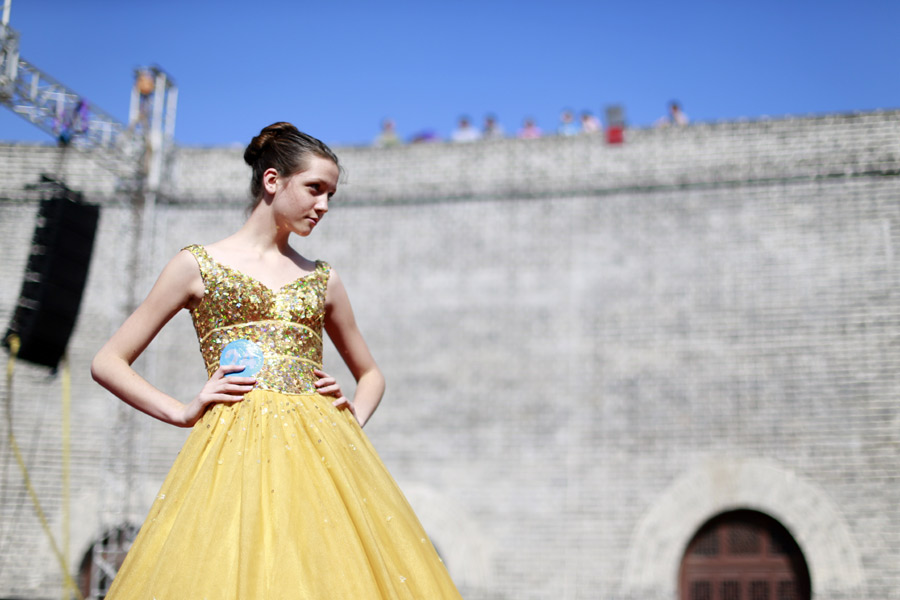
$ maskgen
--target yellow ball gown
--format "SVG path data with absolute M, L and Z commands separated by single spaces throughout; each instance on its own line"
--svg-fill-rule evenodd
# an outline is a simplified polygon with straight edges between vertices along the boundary
M 194 427 L 164 483 L 106 598 L 114 600 L 272 600 L 459 599 L 459 593 L 414 513 L 351 413 L 332 407 L 333 399 L 315 393 L 313 368 L 321 368 L 325 294 L 331 267 L 319 261 L 315 272 L 273 291 L 247 275 L 214 261 L 201 245 L 186 247 L 198 261 L 205 286 L 205 296 L 192 315 L 209 375 L 218 368 L 221 349 L 233 340 L 250 339 L 262 348 L 265 360 L 255 389 L 234 405 L 214 405 Z

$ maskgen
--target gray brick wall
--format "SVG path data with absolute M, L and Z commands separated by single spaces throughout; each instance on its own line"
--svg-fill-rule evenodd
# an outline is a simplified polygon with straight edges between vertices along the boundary
M 770 514 L 790 530 L 806 555 L 816 599 L 900 599 L 900 499 L 898 425 L 898 243 L 900 235 L 900 111 L 697 125 L 682 129 L 628 131 L 625 146 L 607 146 L 598 138 L 506 140 L 473 144 L 338 149 L 348 174 L 330 213 L 311 239 L 296 241 L 301 253 L 329 260 L 343 276 L 365 335 L 388 378 L 388 395 L 367 431 L 423 520 L 467 599 L 567 598 L 674 599 L 683 548 L 702 523 L 726 509 L 749 508 Z M 149 218 L 134 211 L 116 181 L 83 157 L 40 146 L 0 145 L 1 323 L 7 323 L 18 292 L 34 219 L 34 195 L 20 190 L 41 172 L 55 172 L 103 206 L 101 230 L 80 320 L 69 350 L 74 371 L 72 567 L 105 526 L 141 521 L 185 434 L 133 412 L 88 380 L 88 360 L 149 287 L 164 262 L 186 243 L 215 241 L 242 223 L 248 173 L 238 149 L 179 149 L 169 192 Z M 0 448 L 3 483 L 0 511 L 0 595 L 58 596 L 59 575 L 6 446 Z M 20 362 L 14 390 L 14 428 L 54 528 L 60 528 L 59 380 Z M 139 369 L 171 394 L 188 399 L 203 382 L 202 364 L 187 315 L 178 315 L 139 362 Z M 349 377 L 330 348 L 325 363 L 349 385 Z M 142 242 L 135 233 L 142 218 L 153 226 Z

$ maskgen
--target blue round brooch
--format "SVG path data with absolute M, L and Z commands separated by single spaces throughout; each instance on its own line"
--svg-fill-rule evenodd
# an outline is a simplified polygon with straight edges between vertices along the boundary
M 264 354 L 262 349 L 259 345 L 252 341 L 247 339 L 238 339 L 227 344 L 223 349 L 220 356 L 219 365 L 240 365 L 244 367 L 243 370 L 226 374 L 226 376 L 232 376 L 251 377 L 257 374 L 263 368 L 264 362 Z

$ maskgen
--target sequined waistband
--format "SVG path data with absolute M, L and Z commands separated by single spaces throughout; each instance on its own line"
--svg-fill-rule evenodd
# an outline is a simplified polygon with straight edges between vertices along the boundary
M 202 345 L 207 339 L 216 334 L 230 331 L 251 329 L 254 331 L 264 330 L 274 328 L 279 329 L 284 328 L 288 329 L 295 328 L 311 334 L 315 338 L 321 343 L 322 340 L 320 335 L 310 328 L 302 324 L 289 321 L 279 320 L 261 320 L 247 322 L 216 328 L 211 330 L 199 340 Z
M 313 371 L 322 368 L 322 364 L 293 356 L 274 353 L 266 353 L 263 368 L 254 376 L 257 380 L 257 387 L 290 394 L 308 394 L 317 392 L 314 384 L 318 377 Z M 219 366 L 218 362 L 207 365 L 208 376 L 212 374 Z
M 201 351 L 210 376 L 218 367 L 222 349 L 231 342 L 241 339 L 251 340 L 261 349 L 264 359 L 262 370 L 255 375 L 260 388 L 299 394 L 316 392 L 314 383 L 318 378 L 312 371 L 322 366 L 322 341 L 320 335 L 307 327 L 296 323 L 281 321 L 255 321 L 216 329 L 201 339 Z

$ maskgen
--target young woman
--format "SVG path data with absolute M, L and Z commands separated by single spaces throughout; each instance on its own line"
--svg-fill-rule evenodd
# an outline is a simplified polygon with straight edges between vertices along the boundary
M 188 246 L 170 261 L 145 300 L 93 359 L 93 378 L 130 405 L 167 423 L 193 428 L 106 598 L 151 600 L 459 598 L 458 592 L 413 512 L 361 430 L 381 400 L 385 381 L 357 327 L 343 283 L 326 262 L 305 259 L 288 244 L 290 234 L 306 237 L 319 224 L 338 185 L 339 160 L 326 145 L 284 122 L 265 127 L 245 150 L 244 159 L 252 167 L 251 194 L 255 203 L 246 224 L 231 236 L 208 246 Z M 130 366 L 165 324 L 181 309 L 190 310 L 210 378 L 194 399 L 184 403 L 165 394 L 137 374 Z M 322 329 L 326 331 L 358 383 L 352 402 L 345 398 L 338 383 L 322 369 Z

